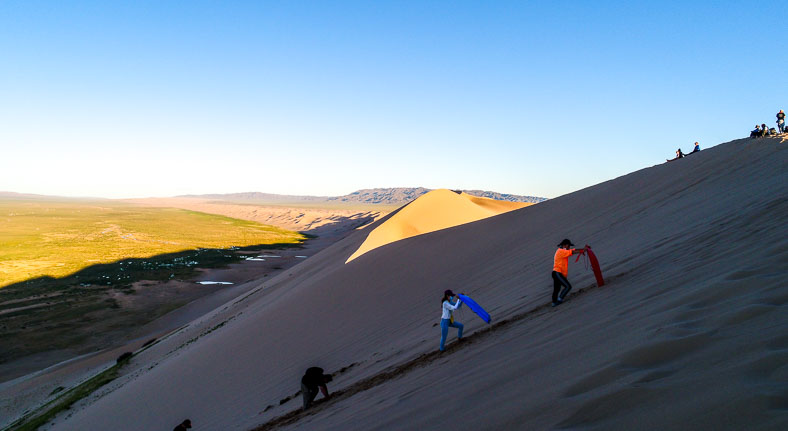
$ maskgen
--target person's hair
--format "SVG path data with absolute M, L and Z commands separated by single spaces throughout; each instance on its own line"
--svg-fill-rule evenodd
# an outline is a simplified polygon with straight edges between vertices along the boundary
M 449 295 L 445 293 L 444 293 L 443 297 L 441 301 L 441 303 L 442 303 L 450 298 L 450 295 Z

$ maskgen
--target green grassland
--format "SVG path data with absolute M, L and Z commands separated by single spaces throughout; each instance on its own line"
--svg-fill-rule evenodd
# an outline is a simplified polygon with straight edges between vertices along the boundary
M 306 238 L 301 234 L 254 222 L 172 208 L 153 208 L 114 202 L 51 202 L 15 200 L 0 200 L 0 287 L 43 276 L 63 277 L 92 265 L 114 262 L 125 258 L 142 258 L 188 250 L 205 249 L 218 249 L 265 244 L 298 244 Z

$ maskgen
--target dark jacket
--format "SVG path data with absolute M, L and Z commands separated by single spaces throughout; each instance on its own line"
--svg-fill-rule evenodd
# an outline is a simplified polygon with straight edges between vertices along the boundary
M 312 390 L 316 390 L 318 386 L 323 386 L 330 380 L 330 376 L 323 375 L 324 369 L 317 367 L 312 367 L 307 369 L 304 375 L 301 380 L 301 383 Z

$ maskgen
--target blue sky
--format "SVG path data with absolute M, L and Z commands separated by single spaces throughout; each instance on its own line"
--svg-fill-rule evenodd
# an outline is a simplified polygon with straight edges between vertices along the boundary
M 253 191 L 288 194 L 341 195 L 361 188 L 407 186 L 474 189 L 553 197 L 658 163 L 699 140 L 703 148 L 745 136 L 755 123 L 774 125 L 776 111 L 788 108 L 786 15 L 771 2 L 405 2 L 180 1 L 118 2 L 0 1 L 0 190 L 72 196 L 133 197 Z

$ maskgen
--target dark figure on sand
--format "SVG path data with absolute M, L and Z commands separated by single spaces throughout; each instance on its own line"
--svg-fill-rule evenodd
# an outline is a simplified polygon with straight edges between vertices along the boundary
M 554 283 L 554 288 L 552 296 L 552 306 L 554 307 L 562 303 L 567 295 L 571 291 L 572 287 L 568 280 L 568 258 L 573 255 L 585 253 L 586 248 L 578 249 L 570 248 L 574 246 L 569 239 L 564 239 L 559 245 L 554 257 L 554 267 L 551 275 Z M 563 286 L 563 290 L 559 293 Z
M 698 142 L 696 142 L 695 141 L 693 150 L 689 153 L 686 155 L 689 155 L 700 151 L 700 147 Z
M 303 398 L 303 406 L 305 410 L 311 406 L 318 393 L 318 388 L 323 394 L 324 398 L 330 398 L 326 384 L 332 381 L 332 376 L 325 374 L 323 369 L 318 367 L 310 367 L 305 373 L 301 380 L 301 390 Z
M 776 120 L 778 128 L 780 134 L 785 133 L 785 113 L 781 109 L 777 115 L 776 114 L 777 122 Z
M 173 431 L 185 431 L 188 429 L 192 428 L 191 422 L 188 418 L 180 424 L 175 427 Z
M 754 138 L 762 136 L 761 135 L 761 131 L 760 126 L 756 125 L 754 130 L 752 132 L 751 130 L 750 138 Z
M 672 161 L 677 160 L 684 157 L 684 155 L 680 148 L 676 150 L 676 157 L 673 159 L 667 159 L 668 162 Z

